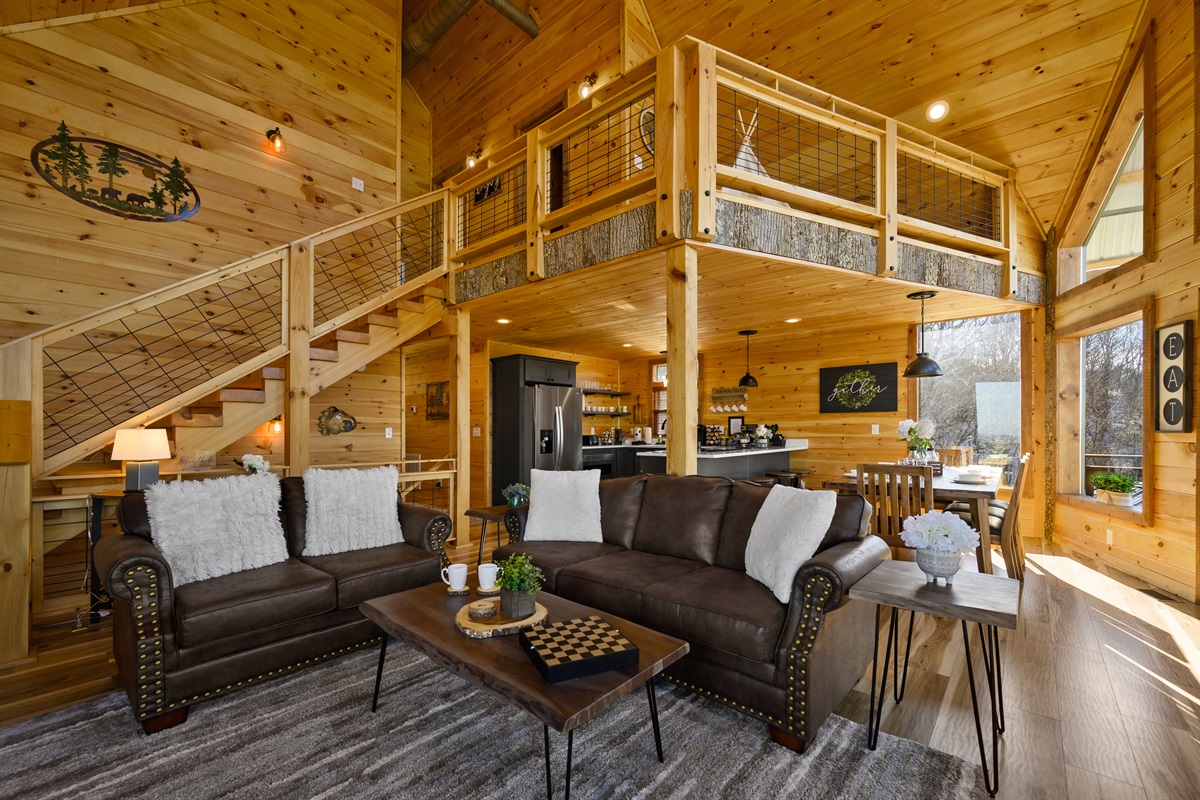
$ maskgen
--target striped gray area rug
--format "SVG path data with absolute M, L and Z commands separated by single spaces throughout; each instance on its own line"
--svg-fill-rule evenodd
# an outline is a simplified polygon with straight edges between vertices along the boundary
M 146 737 L 134 719 L 121 692 L 0 728 L 0 797 L 41 798 L 435 798 L 439 800 L 544 797 L 543 728 L 535 719 L 440 668 L 415 651 L 394 642 L 390 646 L 378 714 L 369 713 L 376 661 L 375 652 L 361 652 L 194 707 L 186 724 Z M 576 731 L 572 776 L 573 798 L 877 798 L 881 800 L 986 797 L 979 767 L 911 741 L 881 734 L 877 751 L 867 751 L 865 727 L 832 715 L 803 757 L 771 743 L 764 724 L 666 683 L 657 688 L 666 762 L 657 762 L 645 693 L 635 692 Z M 567 738 L 551 732 L 557 796 L 561 797 Z

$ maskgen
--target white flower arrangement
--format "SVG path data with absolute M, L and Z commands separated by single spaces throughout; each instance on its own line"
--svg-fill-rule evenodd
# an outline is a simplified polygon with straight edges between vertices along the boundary
M 764 425 L 760 424 L 755 429 L 754 437 L 758 439 L 769 439 L 772 435 L 771 430 Z
M 252 474 L 268 473 L 270 470 L 270 464 L 263 456 L 255 454 L 245 454 L 239 459 L 234 459 L 235 463 L 244 469 L 247 473 Z
M 907 546 L 920 549 L 925 548 L 934 550 L 967 553 L 975 549 L 980 543 L 979 533 L 966 522 L 953 513 L 941 511 L 931 511 L 921 515 L 907 517 L 904 521 L 901 533 L 901 538 Z
M 898 425 L 898 434 L 901 440 L 908 442 L 910 449 L 925 450 L 932 450 L 932 440 L 937 428 L 937 423 L 930 419 L 920 420 L 905 419 Z

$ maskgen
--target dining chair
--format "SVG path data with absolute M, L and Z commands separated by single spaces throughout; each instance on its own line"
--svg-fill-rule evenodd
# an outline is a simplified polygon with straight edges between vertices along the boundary
M 988 533 L 986 542 L 981 541 L 981 546 L 999 543 L 1006 567 L 1009 577 L 1024 581 L 1025 553 L 1019 530 L 1019 511 L 1030 454 L 1026 453 L 1022 457 L 1015 472 L 1010 500 L 990 500 L 988 507 Z M 972 520 L 970 505 L 961 501 L 957 501 L 947 506 L 946 510 L 956 514 L 970 524 Z
M 974 460 L 974 450 L 973 446 L 951 446 L 939 448 L 939 452 L 942 462 L 945 466 L 956 467 L 965 467 L 971 465 Z
M 934 509 L 932 466 L 906 466 L 886 464 L 859 464 L 857 468 L 857 491 L 873 508 L 872 531 L 895 549 L 907 547 L 899 536 L 905 519 Z

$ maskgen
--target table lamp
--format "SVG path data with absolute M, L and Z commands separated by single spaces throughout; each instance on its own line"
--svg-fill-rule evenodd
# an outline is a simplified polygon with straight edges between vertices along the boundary
M 141 491 L 159 480 L 159 460 L 171 458 L 169 445 L 165 429 L 134 428 L 117 431 L 112 453 L 111 459 L 125 461 L 126 492 Z

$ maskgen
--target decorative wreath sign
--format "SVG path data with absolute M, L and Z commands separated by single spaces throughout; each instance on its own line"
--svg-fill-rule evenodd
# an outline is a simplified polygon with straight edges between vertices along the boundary
M 44 180 L 63 194 L 91 208 L 128 219 L 157 222 L 170 222 L 188 219 L 196 214 L 200 207 L 198 191 L 190 182 L 178 158 L 174 158 L 170 164 L 126 146 L 94 138 L 72 136 L 65 122 L 61 122 L 56 134 L 34 146 L 30 154 L 33 167 Z

